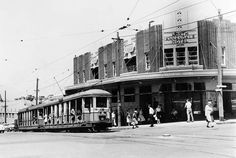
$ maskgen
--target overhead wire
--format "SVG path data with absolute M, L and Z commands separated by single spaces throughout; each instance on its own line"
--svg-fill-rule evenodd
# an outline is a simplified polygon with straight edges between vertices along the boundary
M 119 30 L 119 29 L 112 32 L 104 37 L 101 38 L 86 45 L 78 49 L 80 50 L 88 46 L 94 44 L 92 43 L 96 43 L 96 42 L 101 40 L 107 37 L 113 33 Z M 191 7 L 195 5 L 197 5 L 201 3 L 203 3 L 209 0 L 204 0 L 206 1 L 203 1 L 196 3 L 190 5 L 179 9 L 185 9 L 189 7 Z M 62 57 L 61 57 L 54 61 L 49 64 L 52 64 L 65 57 L 72 54 L 73 53 L 70 53 L 66 55 Z M 178 2 L 179 0 L 176 1 L 160 9 L 164 9 Z M 152 14 L 156 13 L 157 12 L 159 11 L 154 11 L 156 12 L 153 12 L 147 15 L 146 16 L 139 19 L 138 20 L 140 20 L 149 16 Z M 157 16 L 159 17 L 162 16 L 175 12 L 177 10 L 170 12 Z M 134 35 L 128 35 L 124 36 L 120 36 L 123 37 L 136 36 Z M 66 78 L 74 74 L 74 71 L 73 73 L 66 77 Z M 192 22 L 187 24 L 190 24 L 196 22 L 196 21 Z M 165 28 L 168 29 L 173 28 L 175 27 L 171 27 L 169 28 Z M 205 19 L 208 19 L 213 18 L 211 17 L 207 18 Z M 60 80 L 59 82 L 63 81 L 64 80 Z M 132 12 L 134 11 L 132 11 L 130 15 L 132 15 Z M 55 84 L 50 84 L 52 85 L 56 84 L 54 83 Z M 139 1 L 135 2 L 138 3 L 138 2 Z M 214 17 L 216 17 L 215 15 Z M 155 16 L 154 18 L 156 18 Z M 137 20 L 135 21 L 137 22 Z M 187 25 L 186 23 L 185 25 Z
M 140 23 L 141 23 L 155 19 L 156 19 L 163 16 L 173 13 L 179 10 L 182 10 L 195 6 L 206 2 L 210 0 L 204 0 L 196 3 L 194 3 L 192 4 L 178 9 L 165 13 L 151 18 L 144 20 L 137 22 L 139 21 L 136 21 L 130 24 L 135 25 L 136 25 Z
M 63 58 L 64 58 L 74 53 L 74 52 L 70 53 L 69 53 L 64 56 L 58 58 L 50 63 L 47 64 L 42 67 L 35 69 L 34 73 L 36 71 L 38 71 L 43 68 L 47 67 L 49 65 L 53 64 L 57 62 Z M 104 37 L 103 37 L 88 44 L 80 48 L 78 48 L 80 49 L 76 51 L 78 51 L 83 49 L 90 45 L 92 45 L 92 44 L 97 42 L 107 37 L 115 32 L 119 30 L 120 29 L 113 31 Z M 144 17 L 150 16 L 150 15 L 160 11 L 161 10 L 166 8 L 178 2 L 180 0 L 176 0 L 176 1 L 172 3 L 167 5 L 162 8 L 155 11 L 154 12 L 147 15 Z M 135 9 L 136 8 L 139 1 L 140 0 L 137 0 L 135 4 L 135 5 L 131 11 L 130 15 L 129 15 L 130 17 L 133 13 Z M 93 33 L 91 32 L 86 32 L 89 33 Z M 103 29 L 102 32 L 104 31 Z
M 182 23 L 183 26 L 186 25 L 190 24 L 195 23 L 198 21 L 206 20 L 211 19 L 217 17 L 218 17 L 218 15 L 214 15 L 216 16 L 213 16 L 199 20 L 194 21 L 183 24 Z M 229 14 L 235 12 L 236 12 L 236 10 L 232 10 L 234 11 L 230 11 L 225 13 L 220 14 L 223 15 Z M 58 81 L 59 82 L 60 82 L 69 77 L 73 75 L 74 73 L 73 71 L 73 73 L 66 77 Z M 177 26 L 174 26 L 170 27 L 167 28 L 161 30 L 164 30 L 174 28 L 178 27 Z M 52 84 L 51 84 L 47 86 L 46 87 L 46 88 L 56 84 L 56 83 Z M 86 62 L 88 63 L 85 63 L 86 66 L 89 62 Z M 104 48 L 103 52 L 105 50 Z
M 129 15 L 127 18 L 127 20 L 130 20 L 130 18 L 137 6 L 140 0 L 137 0 Z
M 133 23 L 135 23 L 150 16 L 165 9 L 171 6 L 172 5 L 173 5 L 180 1 L 181 0 L 177 0 L 169 4 L 164 6 L 164 7 L 158 9 L 153 12 L 146 15 L 134 21 Z

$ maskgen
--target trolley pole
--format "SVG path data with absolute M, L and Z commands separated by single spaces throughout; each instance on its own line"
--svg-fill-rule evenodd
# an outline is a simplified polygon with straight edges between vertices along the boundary
M 218 90 L 217 98 L 217 102 L 219 110 L 219 119 L 220 121 L 224 121 L 224 113 L 223 102 L 222 83 L 222 54 L 221 37 L 221 24 L 222 16 L 220 12 L 220 10 L 218 10 L 218 16 L 219 20 L 218 22 L 218 26 L 217 33 L 218 31 L 217 44 L 217 59 L 218 75 L 218 82 L 217 89 L 218 87 L 217 92 Z
M 38 85 L 39 79 L 37 77 L 36 84 L 36 105 L 38 105 L 38 94 L 39 90 L 38 89 Z
M 4 123 L 7 123 L 7 110 L 6 97 L 6 89 L 5 91 L 5 100 L 4 113 Z

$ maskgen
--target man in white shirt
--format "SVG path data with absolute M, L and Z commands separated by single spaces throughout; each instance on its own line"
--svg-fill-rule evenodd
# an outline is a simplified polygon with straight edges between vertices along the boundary
M 205 113 L 207 124 L 208 129 L 210 127 L 214 127 L 213 124 L 213 122 L 211 114 L 213 113 L 213 109 L 212 102 L 210 99 L 205 107 Z
M 154 116 L 154 111 L 152 107 L 150 106 L 152 105 L 148 105 L 149 111 L 149 115 L 150 123 L 151 123 L 150 127 L 154 127 L 153 123 L 154 125 L 154 119 L 153 114 Z
M 192 111 L 192 104 L 189 99 L 187 99 L 185 105 L 187 116 L 187 122 L 190 122 L 191 119 L 193 123 L 194 119 Z

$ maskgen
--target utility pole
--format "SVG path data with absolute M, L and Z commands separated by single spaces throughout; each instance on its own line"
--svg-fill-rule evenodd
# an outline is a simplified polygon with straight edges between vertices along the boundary
M 7 123 L 7 110 L 6 97 L 6 89 L 5 91 L 5 100 L 4 113 L 5 114 L 4 117 L 4 123 Z
M 117 108 L 118 122 L 118 127 L 122 126 L 121 125 L 121 113 L 120 115 L 121 102 L 120 87 L 120 83 L 117 84 L 119 84 L 117 94 L 118 99 Z M 119 36 L 119 32 L 117 32 L 117 50 L 118 56 L 120 51 L 119 49 L 120 41 L 121 40 Z M 121 56 L 117 57 L 120 58 L 120 57 Z
M 120 83 L 118 83 L 117 99 L 117 107 L 118 123 L 118 127 L 122 126 L 121 125 L 121 112 L 120 114 L 121 110 L 121 100 L 120 87 Z M 117 41 L 117 51 L 118 55 L 119 55 L 120 55 L 120 52 L 119 47 L 121 39 L 120 40 L 119 32 L 117 32 L 117 36 L 116 38 L 112 38 L 112 39 Z M 128 27 L 130 26 L 123 26 L 118 29 L 121 30 L 128 28 L 126 27 Z M 120 64 L 119 58 L 120 60 L 120 56 L 119 56 L 118 56 L 118 60 Z
M 217 86 L 218 90 L 216 91 L 218 91 L 217 98 L 217 102 L 219 110 L 219 119 L 220 121 L 224 121 L 224 115 L 223 102 L 222 83 L 222 54 L 221 37 L 221 24 L 222 16 L 220 12 L 220 10 L 218 10 L 218 19 L 219 17 L 218 25 L 217 34 L 218 32 L 217 43 L 217 59 L 218 75 L 218 81 Z
M 36 84 L 36 105 L 38 105 L 38 94 L 39 90 L 38 87 L 38 83 L 39 79 L 37 77 Z

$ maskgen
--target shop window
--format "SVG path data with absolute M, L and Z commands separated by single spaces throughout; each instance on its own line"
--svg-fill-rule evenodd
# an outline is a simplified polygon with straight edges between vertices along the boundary
M 113 103 L 117 103 L 117 89 L 113 89 L 111 92 L 112 96 L 111 101 Z
M 113 75 L 115 78 L 116 74 L 116 63 L 114 62 L 112 62 L 113 71 Z
M 150 70 L 150 57 L 148 53 L 145 53 L 145 70 Z
M 166 49 L 164 50 L 165 64 L 167 66 L 174 65 L 174 58 L 173 53 L 173 49 L 172 48 L 170 49 Z
M 205 90 L 205 83 L 204 82 L 200 82 L 198 83 L 194 83 L 194 90 Z
M 98 67 L 94 68 L 91 69 L 92 75 L 94 79 L 98 79 Z
M 191 84 L 187 83 L 176 83 L 175 88 L 175 90 L 180 91 L 187 90 L 191 90 Z
M 189 63 L 187 64 L 191 65 L 196 64 L 194 65 L 198 64 L 198 52 L 197 54 L 198 50 L 197 52 L 197 47 L 188 47 L 188 59 Z
M 160 88 L 160 91 L 165 92 L 171 92 L 172 90 L 172 84 L 162 84 Z
M 104 78 L 107 78 L 107 64 L 104 64 Z
M 85 75 L 85 70 L 83 70 L 83 74 L 82 78 L 83 80 L 82 81 L 83 83 L 86 82 Z
M 236 109 L 236 92 L 231 92 L 231 96 L 232 110 L 235 111 Z
M 185 65 L 185 48 L 176 48 L 177 58 L 177 65 Z
M 124 91 L 124 102 L 135 102 L 135 89 L 133 88 L 125 88 Z
M 130 72 L 137 71 L 136 60 L 136 56 L 133 56 L 135 57 L 131 57 L 130 59 L 125 59 L 125 63 L 127 68 L 127 71 Z
M 232 83 L 223 83 L 221 84 L 226 86 L 226 87 L 222 89 L 225 90 L 232 90 Z
M 77 83 L 80 83 L 79 79 L 80 77 L 80 73 L 78 71 L 77 76 Z
M 147 93 L 151 93 L 152 92 L 151 87 L 152 86 L 141 86 L 139 89 L 139 93 L 142 94 Z
M 103 108 L 107 107 L 107 98 L 105 97 L 97 97 L 96 100 L 96 107 Z

